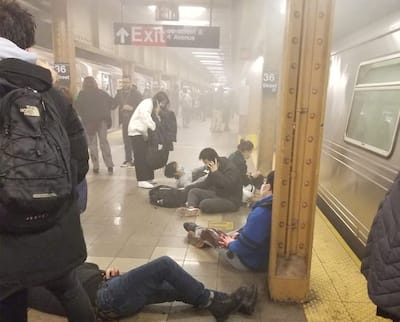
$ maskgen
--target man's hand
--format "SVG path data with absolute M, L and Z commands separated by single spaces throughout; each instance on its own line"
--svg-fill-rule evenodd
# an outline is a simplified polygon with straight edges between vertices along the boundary
M 228 246 L 231 242 L 235 240 L 231 237 L 227 235 L 220 235 L 220 237 L 218 241 L 220 246 L 227 248 L 228 248 Z
M 129 111 L 133 111 L 134 108 L 132 108 L 134 107 L 127 104 L 126 104 L 124 105 L 123 106 L 123 110 Z
M 228 234 L 232 239 L 236 240 L 240 234 L 239 232 L 235 231 L 233 232 L 232 232 Z
M 105 279 L 108 280 L 113 277 L 121 275 L 120 274 L 120 273 L 119 269 L 118 269 L 114 267 L 113 267 L 111 268 L 110 268 L 106 270 L 106 274 Z
M 209 168 L 211 172 L 214 172 L 218 170 L 218 162 L 216 158 L 214 161 L 210 161 L 208 165 L 208 169 Z

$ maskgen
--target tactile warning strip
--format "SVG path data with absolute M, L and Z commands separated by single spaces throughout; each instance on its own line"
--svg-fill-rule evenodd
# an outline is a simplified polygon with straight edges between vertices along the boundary
M 304 306 L 305 313 L 308 321 L 312 322 L 349 321 L 359 322 L 372 321 L 387 321 L 387 320 L 376 317 L 375 312 L 376 308 L 368 298 L 366 281 L 360 272 L 360 261 L 349 248 L 333 227 L 321 213 L 318 208 L 316 212 L 315 223 L 312 264 L 311 269 L 311 288 L 309 300 Z

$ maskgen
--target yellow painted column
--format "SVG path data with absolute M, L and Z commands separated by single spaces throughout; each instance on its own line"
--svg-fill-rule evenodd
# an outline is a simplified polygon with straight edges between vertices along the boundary
M 329 68 L 329 60 L 334 0 L 288 0 L 286 29 L 284 43 L 284 54 L 281 83 L 280 115 L 277 147 L 272 226 L 269 277 L 269 288 L 272 299 L 286 301 L 306 301 L 309 290 L 314 221 L 324 114 Z
M 72 18 L 70 20 L 70 1 L 66 0 L 52 0 L 52 33 L 53 41 L 54 63 L 59 63 L 68 64 L 70 71 L 70 89 L 71 93 L 76 93 L 76 77 L 75 48 L 73 34 Z

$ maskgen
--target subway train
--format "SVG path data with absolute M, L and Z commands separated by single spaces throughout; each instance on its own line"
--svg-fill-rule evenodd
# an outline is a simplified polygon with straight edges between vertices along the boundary
M 400 105 L 400 11 L 355 33 L 332 49 L 322 149 L 318 197 L 318 206 L 339 232 L 359 258 L 362 257 L 370 228 L 379 205 L 400 169 L 400 143 L 398 139 L 398 133 Z

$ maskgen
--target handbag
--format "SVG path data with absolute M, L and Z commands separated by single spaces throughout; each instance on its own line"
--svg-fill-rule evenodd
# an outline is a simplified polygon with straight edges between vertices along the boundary
M 158 148 L 154 147 L 149 147 L 147 151 L 146 158 L 147 163 L 149 167 L 153 170 L 154 170 L 162 168 L 167 164 L 169 155 L 169 151 L 164 149 L 159 150 Z

